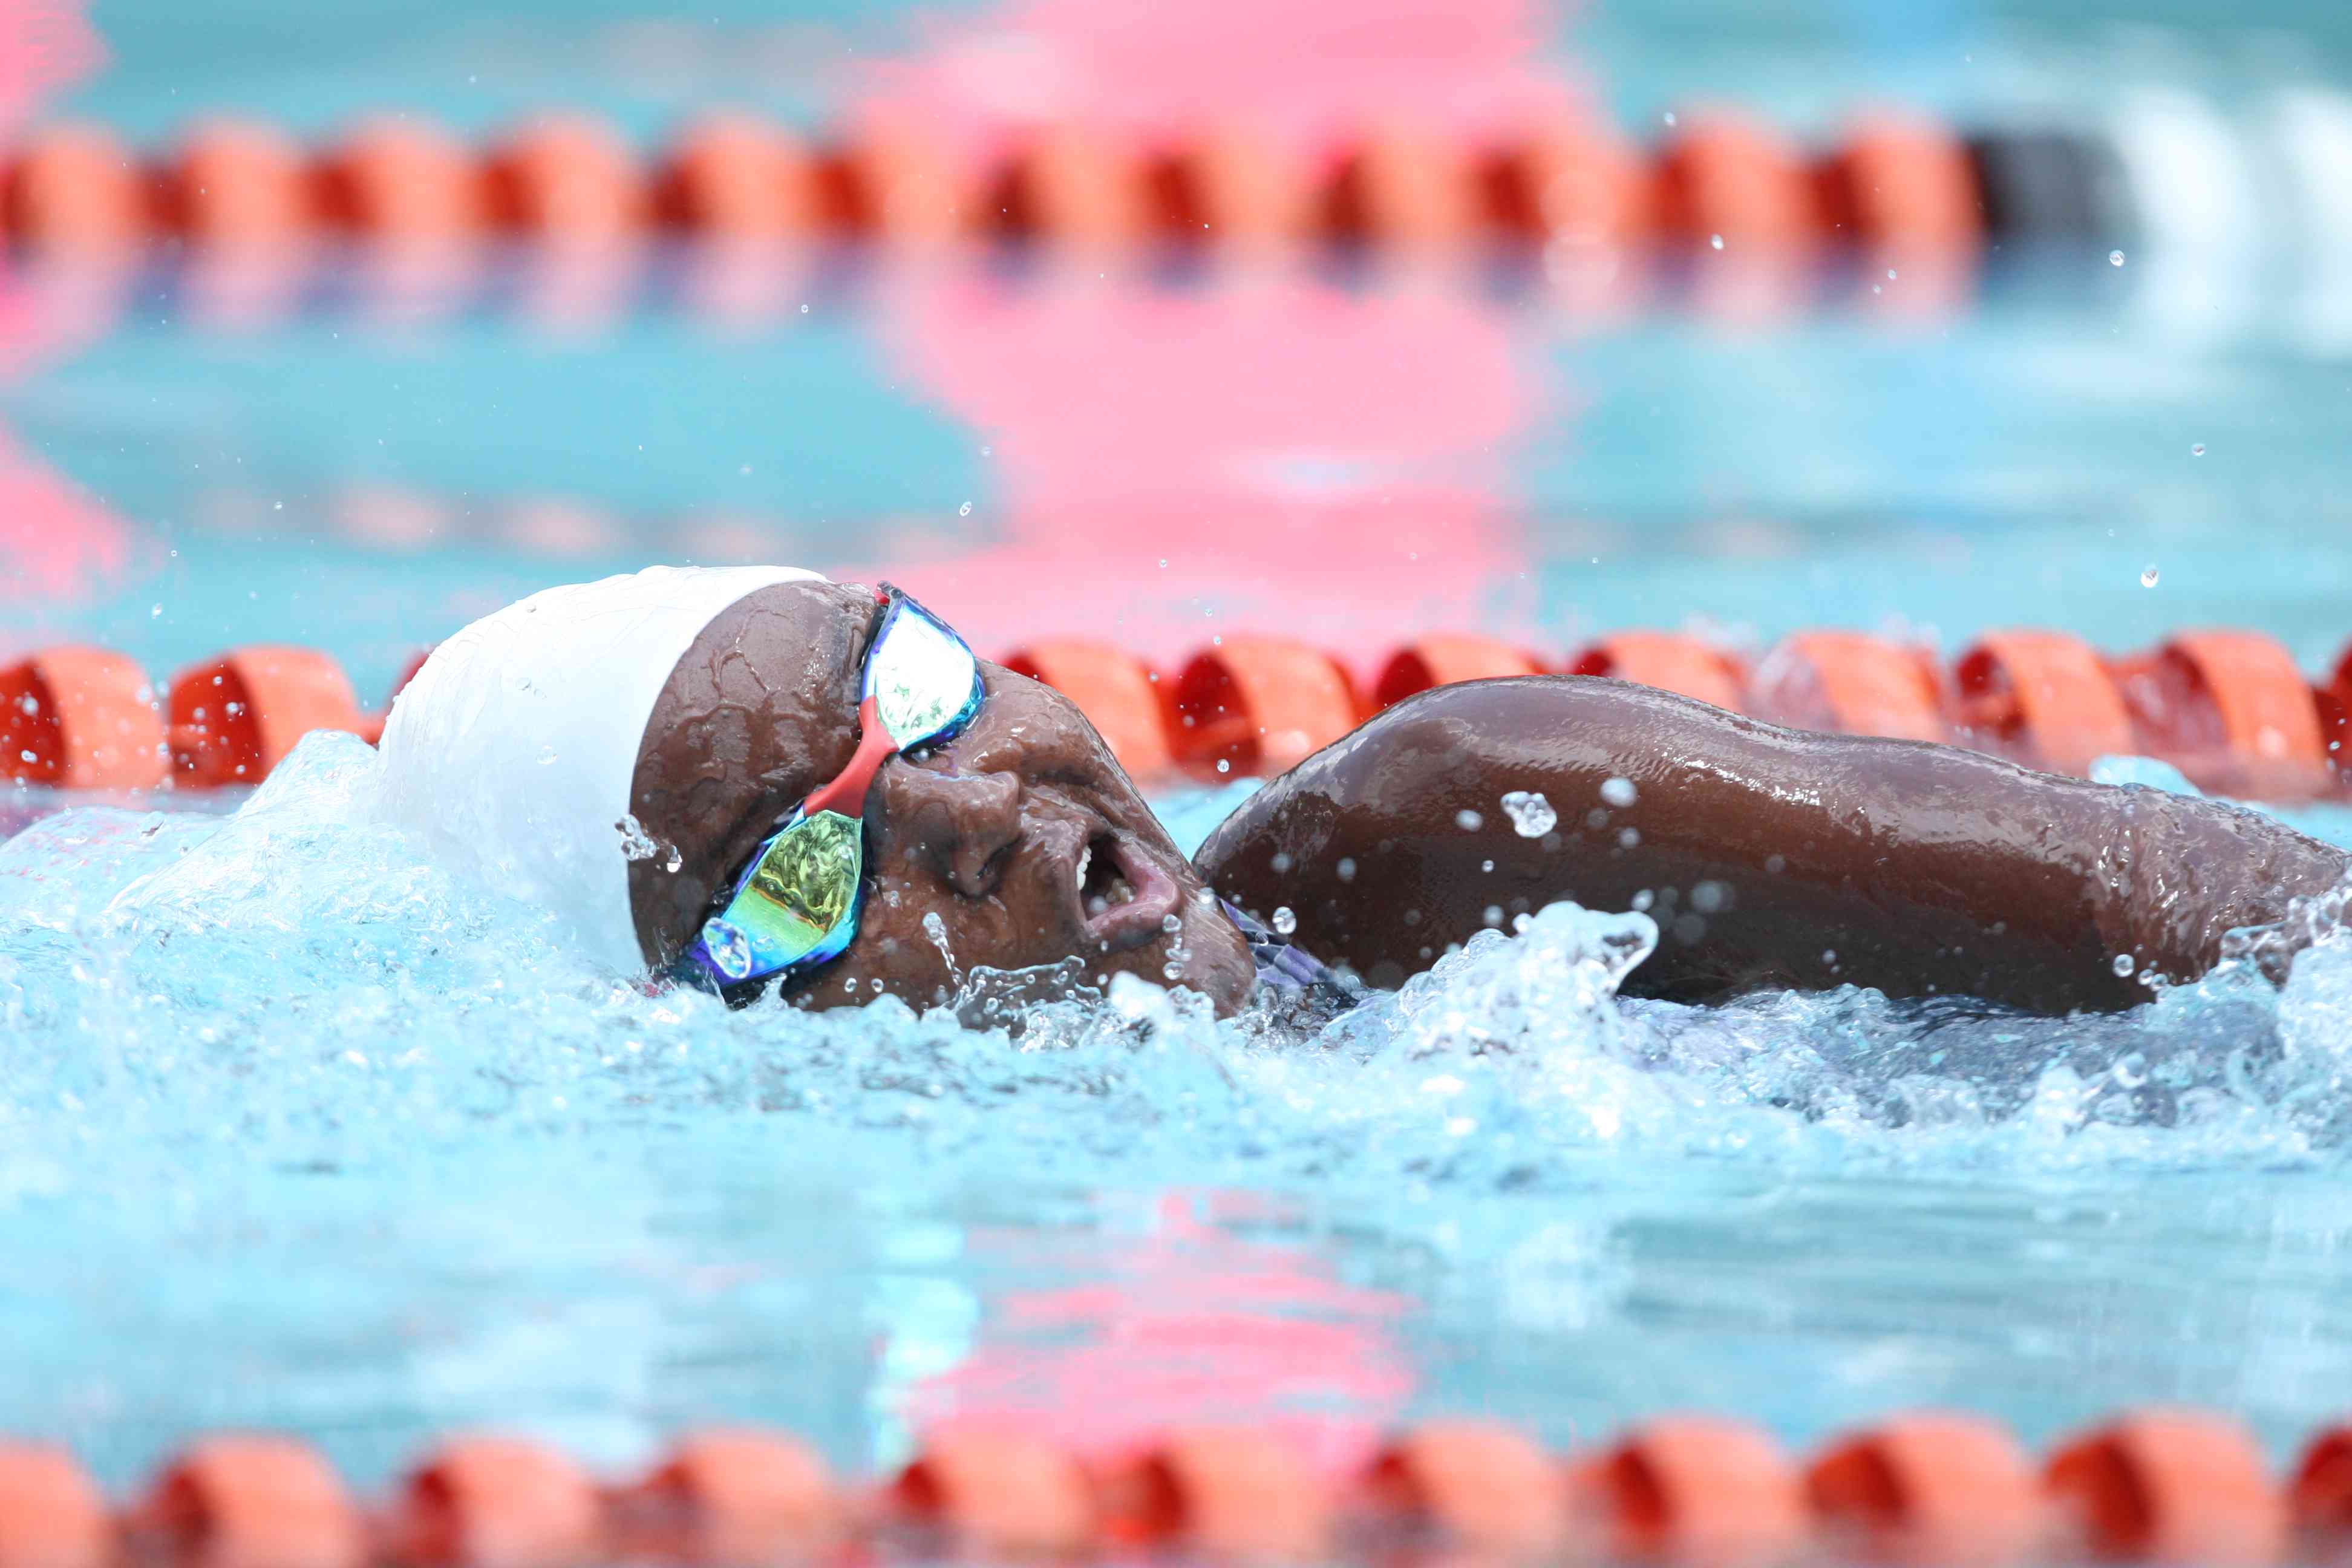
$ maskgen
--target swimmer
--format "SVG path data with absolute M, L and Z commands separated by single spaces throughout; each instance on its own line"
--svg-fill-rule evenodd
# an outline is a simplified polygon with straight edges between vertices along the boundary
M 1958 995 L 2044 1014 L 2125 1008 L 2147 998 L 2147 976 L 2190 980 L 2218 963 L 2226 932 L 2273 921 L 2344 878 L 2348 857 L 2261 815 L 2203 800 L 2057 777 L 1941 744 L 1792 732 L 1659 691 L 1601 679 L 1538 677 L 1442 687 L 1391 708 L 1252 795 L 1188 863 L 1085 717 L 1055 690 L 982 659 L 914 599 L 781 567 L 651 570 L 541 593 L 470 625 L 438 647 L 397 701 L 382 739 L 387 811 L 550 908 L 595 959 L 744 1000 L 775 993 L 808 1008 L 866 1003 L 881 994 L 931 1005 L 973 969 L 1020 970 L 1079 957 L 1097 984 L 1120 972 L 1198 991 L 1230 1014 L 1265 986 L 1346 999 L 1362 984 L 1391 988 L 1484 929 L 1559 900 L 1653 914 L 1661 942 L 1622 987 L 1629 994 L 1706 1003 L 1764 988 L 1874 987 L 1894 997 Z

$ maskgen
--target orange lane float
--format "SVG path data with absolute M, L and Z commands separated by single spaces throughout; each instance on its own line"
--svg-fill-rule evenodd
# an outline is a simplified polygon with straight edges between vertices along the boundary
M 1342 152 L 1327 184 L 1322 202 L 1324 232 L 1339 244 L 1423 252 L 1464 245 L 1480 235 L 1483 215 L 1469 148 L 1452 138 L 1401 125 L 1375 131 Z
M 1511 1428 L 1483 1422 L 1440 1420 L 1424 1424 L 1400 1436 L 1377 1456 L 1356 1488 L 1357 1510 L 1389 1527 L 1432 1531 L 1443 1543 L 1508 1562 L 1555 1555 L 1570 1541 L 1569 1495 L 1559 1465 L 1532 1440 Z
M 1170 739 L 1171 753 L 1179 765 L 1235 773 L 1278 773 L 1352 730 L 1361 715 L 1347 673 L 1330 655 L 1306 645 L 1278 638 L 1240 636 L 1229 637 L 1192 657 L 1176 678 Z
M 145 1501 L 132 1514 L 134 1538 L 151 1538 L 172 1562 L 194 1568 L 362 1568 L 368 1559 L 368 1544 L 360 1512 L 337 1473 L 308 1445 L 283 1436 L 232 1434 L 204 1438 L 187 1449 L 164 1470 Z
M 603 121 L 582 115 L 549 115 L 517 127 L 492 147 L 483 167 L 484 197 L 490 222 L 501 232 L 519 238 L 597 245 L 618 243 L 635 236 L 648 216 L 647 192 L 631 151 Z
M 1914 1568 L 2009 1568 L 2028 1559 L 2042 1542 L 2042 1514 L 2037 1478 L 2027 1454 L 2005 1427 L 1972 1415 L 1930 1411 L 1897 1415 L 1833 1444 L 1815 1458 L 1806 1475 L 1806 1491 L 1817 1529 L 1842 1558 Z
M 1967 648 L 1953 666 L 1954 719 L 1958 739 L 2052 771 L 2082 773 L 2100 756 L 2128 754 L 2135 744 L 2131 716 L 2106 665 L 2086 643 L 2065 633 L 2021 630 L 1988 633 Z
M 1616 678 L 1686 696 L 1731 711 L 1743 711 L 1746 672 L 1735 658 L 1696 638 L 1678 634 L 1631 631 L 1612 635 L 1586 647 L 1568 665 L 1564 673 Z
M 152 179 L 152 198 L 158 227 L 199 247 L 247 249 L 280 249 L 299 245 L 318 232 L 313 184 L 304 152 L 290 137 L 270 126 L 224 119 L 206 122 L 192 131 Z
M 1827 232 L 1811 175 L 1802 153 L 1776 132 L 1743 115 L 1718 110 L 1686 116 L 1664 150 L 1657 169 L 1662 225 L 1668 236 L 1685 246 L 1738 252 L 1794 250 L 1818 243 Z
M 2114 672 L 2134 724 L 2137 749 L 2172 763 L 2202 788 L 2259 795 L 2290 797 L 2319 794 L 2332 782 L 2326 743 L 2315 696 L 2282 644 L 2262 634 L 2223 629 L 2180 633 L 2153 651 L 2117 661 Z
M 1822 219 L 1832 235 L 1906 258 L 1938 253 L 1973 253 L 1982 240 L 1982 217 L 1976 179 L 1963 142 L 1942 127 L 1904 114 L 1881 111 L 1853 125 L 1816 171 L 1816 196 Z
M 1021 1555 L 1068 1555 L 1092 1544 L 1097 1533 L 1097 1512 L 1087 1479 L 1075 1456 L 1060 1447 L 1017 1433 L 967 1426 L 936 1433 L 886 1491 L 884 1504 L 893 1517 L 936 1532 L 971 1552 Z
M 385 1532 L 399 1561 L 424 1568 L 581 1568 L 604 1559 L 605 1543 L 600 1499 L 587 1476 L 569 1457 L 530 1442 L 479 1435 L 446 1441 L 410 1475 L 394 1500 Z
M 1144 163 L 1136 151 L 1110 136 L 1065 128 L 1039 132 L 1013 149 L 994 175 L 982 216 L 987 229 L 998 237 L 1017 242 L 1033 240 L 1089 250 L 1132 247 L 1145 239 L 1155 225 Z
M 1148 1550 L 1175 1548 L 1210 1559 L 1305 1563 L 1326 1558 L 1333 1537 L 1332 1499 L 1293 1445 L 1271 1433 L 1235 1428 L 1172 1433 L 1098 1476 L 1096 1495 L 1105 1533 L 1114 1544 Z
M 1798 1476 L 1769 1436 L 1752 1426 L 1706 1415 L 1661 1416 L 1634 1430 L 1611 1449 L 1580 1466 L 1575 1482 L 1586 1509 L 1603 1522 L 1611 1551 L 1624 1560 L 1709 1568 L 1769 1568 L 1792 1557 L 1804 1541 L 1806 1516 Z
M 2048 1461 L 2044 1487 L 2092 1555 L 2105 1561 L 2225 1568 L 2244 1568 L 2278 1561 L 2287 1542 L 2284 1501 L 2267 1477 L 2259 1448 L 2244 1426 L 2226 1417 L 2201 1412 L 2152 1408 L 2133 1413 L 2068 1445 Z
M 821 155 L 817 166 L 818 200 L 828 232 L 841 238 L 931 248 L 972 232 L 980 217 L 981 200 L 965 174 L 943 150 L 918 132 L 876 128 L 836 145 Z
M 654 217 L 667 228 L 727 242 L 772 242 L 814 235 L 821 217 L 814 166 L 810 152 L 790 134 L 754 116 L 719 113 L 689 126 L 669 149 L 653 180 L 651 202 Z
M 175 779 L 194 788 L 260 782 L 311 730 L 339 730 L 366 737 L 380 731 L 380 722 L 362 713 L 347 676 L 333 659 L 317 651 L 289 646 L 262 645 L 246 647 L 183 672 L 172 681 L 168 700 L 171 751 Z
M 1157 150 L 1148 158 L 1145 179 L 1156 234 L 1171 244 L 1243 253 L 1264 252 L 1297 243 L 1310 232 L 1315 219 L 1316 193 L 1307 161 L 1286 143 L 1235 128 L 1224 128 Z
M 1801 633 L 1785 639 L 1759 665 L 1748 693 L 1751 712 L 1792 727 L 1853 734 L 1931 741 L 1948 740 L 1939 672 L 1927 652 L 1860 633 L 1829 630 Z
M 331 230 L 352 238 L 402 247 L 452 244 L 476 237 L 486 225 L 484 193 L 470 151 L 437 125 L 419 119 L 384 116 L 364 121 L 328 148 L 311 167 L 314 208 Z
M 1122 766 L 1133 776 L 1145 777 L 1164 772 L 1172 761 L 1159 679 L 1140 660 L 1109 646 L 1079 640 L 1050 640 L 1034 643 L 1006 655 L 1000 662 L 1013 671 L 1042 681 L 1070 698 L 1107 742 Z
M 49 647 L 0 669 L 0 778 L 68 790 L 133 791 L 154 789 L 165 781 L 169 762 L 164 721 L 152 682 L 136 663 L 117 652 L 84 646 Z
M 1495 638 L 1476 636 L 1430 634 L 1394 652 L 1382 666 L 1373 687 L 1373 706 L 1383 709 L 1425 689 L 1468 680 L 1544 673 L 1534 656 Z
M 841 1497 L 825 1465 L 807 1446 L 793 1438 L 756 1428 L 702 1430 L 681 1438 L 650 1475 L 615 1498 L 615 1543 L 623 1559 L 688 1563 L 713 1567 L 801 1561 L 838 1534 L 845 1523 Z
M 150 204 L 144 176 L 132 153 L 110 132 L 96 126 L 65 123 L 37 129 L 19 143 L 8 163 L 0 202 L 9 237 L 32 251 L 87 256 L 123 251 L 145 243 L 150 236 Z
M 1500 235 L 1532 244 L 1561 243 L 1614 249 L 1633 249 L 1653 241 L 1660 220 L 1657 183 L 1650 163 L 1629 145 L 1602 129 L 1566 127 L 1537 132 L 1490 149 L 1478 169 L 1486 222 Z
M 0 1442 L 0 1568 L 108 1568 L 116 1555 L 116 1534 L 102 1494 L 82 1466 L 66 1451 L 42 1446 Z

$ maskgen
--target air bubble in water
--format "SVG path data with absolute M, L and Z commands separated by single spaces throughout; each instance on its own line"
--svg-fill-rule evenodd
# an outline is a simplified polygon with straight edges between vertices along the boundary
M 1711 246 L 1714 250 L 1720 251 L 1724 249 L 1725 244 L 1723 237 L 1720 234 L 1711 236 Z
M 1180 931 L 1182 924 L 1181 918 L 1172 912 L 1162 917 L 1160 927 L 1163 932 L 1172 934 Z
M 959 507 L 958 516 L 969 516 L 972 510 L 972 503 L 967 500 Z
M 2191 444 L 2190 451 L 2192 456 L 2200 458 L 2206 454 L 2206 447 L 2202 442 Z
M 1600 787 L 1600 797 L 1610 806 L 1620 808 L 1630 807 L 1638 800 L 1638 790 L 1630 779 L 1615 775 L 1604 781 Z
M 1541 792 L 1513 791 L 1500 796 L 1500 805 L 1518 836 L 1527 838 L 1538 838 L 1551 831 L 1557 825 L 1557 813 Z
M 1295 912 L 1287 906 L 1278 906 L 1273 912 L 1271 921 L 1273 928 L 1277 933 L 1286 936 L 1296 933 L 1297 919 Z
M 2158 568 L 2152 563 L 2144 567 L 2140 574 L 2139 579 L 2143 587 L 2152 588 L 2158 584 L 2159 577 Z
M 2119 268 L 2125 265 L 2125 254 L 2121 249 L 2110 250 L 2108 258 L 2111 266 Z
M 1471 809 L 1465 808 L 1456 813 L 1455 820 L 1458 827 L 1466 832 L 1475 832 L 1483 826 L 1484 819 L 1482 814 Z
M 2112 963 L 2113 972 L 2118 978 L 2131 975 L 2136 968 L 2136 962 L 2132 954 L 2126 952 L 2116 955 Z

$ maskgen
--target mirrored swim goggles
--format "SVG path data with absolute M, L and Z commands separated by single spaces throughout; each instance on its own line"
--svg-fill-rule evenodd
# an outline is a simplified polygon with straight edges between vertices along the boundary
M 857 751 L 840 774 L 804 800 L 780 829 L 760 846 L 724 901 L 667 972 L 672 978 L 739 1000 L 753 985 L 801 976 L 840 955 L 857 933 L 864 894 L 864 809 L 869 788 L 882 763 L 895 753 L 949 742 L 967 727 L 979 709 L 982 689 L 977 658 L 959 635 L 902 591 L 885 584 L 878 598 L 887 607 L 864 659 Z

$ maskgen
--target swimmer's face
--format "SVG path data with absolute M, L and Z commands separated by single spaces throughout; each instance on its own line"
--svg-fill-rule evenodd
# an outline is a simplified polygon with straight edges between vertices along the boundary
M 1094 730 L 1068 700 L 1044 685 L 982 660 L 983 699 L 975 721 L 957 739 L 914 758 L 895 755 L 883 764 L 867 799 L 867 891 L 856 937 L 844 954 L 793 985 L 794 999 L 814 1007 L 862 1004 L 886 993 L 923 1007 L 955 991 L 951 970 L 1029 968 L 1080 954 L 1089 978 L 1124 972 L 1202 991 L 1228 1012 L 1250 994 L 1255 970 L 1245 947 Z M 755 592 L 713 621 L 674 669 L 649 721 L 635 773 L 635 814 L 649 836 L 679 850 L 675 872 L 666 852 L 630 866 L 632 905 L 641 944 L 657 967 L 677 955 L 758 847 L 808 795 L 845 768 L 856 750 L 862 663 L 881 613 L 870 592 L 854 585 L 792 582 Z

